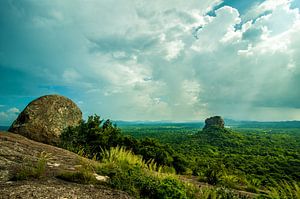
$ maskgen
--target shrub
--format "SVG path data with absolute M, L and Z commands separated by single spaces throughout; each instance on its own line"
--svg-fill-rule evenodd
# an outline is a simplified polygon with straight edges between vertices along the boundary
M 174 198 L 183 199 L 187 198 L 187 194 L 186 191 L 187 191 L 183 183 L 178 180 L 178 179 L 170 177 L 168 177 L 161 180 L 157 190 L 157 198 L 168 198 L 172 199 Z
M 110 120 L 102 121 L 99 116 L 95 115 L 93 116 L 89 116 L 87 121 L 82 120 L 78 126 L 74 127 L 69 127 L 64 130 L 60 136 L 60 146 L 66 149 L 85 156 L 89 158 L 95 157 L 99 160 L 102 159 L 102 151 L 108 150 L 112 147 L 122 146 L 127 149 L 132 150 L 134 154 L 141 155 L 146 162 L 153 160 L 160 166 L 165 166 L 174 167 L 178 173 L 186 173 L 188 166 L 188 162 L 185 157 L 176 153 L 168 144 L 161 144 L 158 140 L 147 138 L 139 140 L 132 137 L 122 135 L 120 129 L 113 125 Z
M 95 115 L 93 116 L 89 116 L 87 121 L 82 120 L 80 124 L 75 127 L 69 127 L 63 131 L 63 132 L 60 136 L 61 144 L 60 142 L 61 147 L 65 148 L 74 152 L 77 153 L 82 150 L 87 155 L 91 158 L 96 155 L 99 155 L 102 150 L 108 149 L 113 146 L 117 146 L 120 134 L 120 130 L 112 124 L 110 120 L 106 120 L 104 123 L 99 116 Z M 100 156 L 96 158 L 101 158 Z
M 206 182 L 212 185 L 216 185 L 220 180 L 221 173 L 218 169 L 210 167 L 206 170 L 205 175 Z
M 141 167 L 145 167 L 146 164 L 145 163 L 141 157 L 133 154 L 130 150 L 126 150 L 124 147 L 120 147 L 118 146 L 114 148 L 113 147 L 108 150 L 104 150 L 102 153 L 102 162 L 107 163 L 114 163 L 121 164 L 136 165 Z
M 221 175 L 220 180 L 220 185 L 221 183 L 224 187 L 231 188 L 236 188 L 238 180 L 237 176 L 233 175 L 229 175 L 225 172 Z
M 189 188 L 182 182 L 177 179 L 175 176 L 176 175 L 160 173 L 164 170 L 170 170 L 159 166 L 152 160 L 147 163 L 144 162 L 140 156 L 134 155 L 131 151 L 127 151 L 121 147 L 116 147 L 109 150 L 103 151 L 102 160 L 103 164 L 100 165 L 96 170 L 96 172 L 102 175 L 108 175 L 110 178 L 109 185 L 114 188 L 123 190 L 136 197 L 149 198 L 187 198 L 187 195 L 193 196 L 193 189 Z

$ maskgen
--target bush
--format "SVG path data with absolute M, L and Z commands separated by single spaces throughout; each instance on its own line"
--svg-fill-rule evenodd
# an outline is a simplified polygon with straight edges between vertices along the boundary
M 154 139 L 147 138 L 140 140 L 138 140 L 132 137 L 122 135 L 120 129 L 113 125 L 110 120 L 102 121 L 99 116 L 95 115 L 93 116 L 89 116 L 87 121 L 82 120 L 78 126 L 74 127 L 69 127 L 63 131 L 63 132 L 60 136 L 61 143 L 60 144 L 61 147 L 74 152 L 85 156 L 86 157 L 91 158 L 95 157 L 99 160 L 101 159 L 102 151 L 108 150 L 112 147 L 117 147 L 118 145 L 123 147 L 134 152 L 134 154 L 141 155 L 146 162 L 153 160 L 160 166 L 165 166 L 174 167 L 178 173 L 186 173 L 188 166 L 188 162 L 185 157 L 181 155 L 176 153 L 169 145 L 162 144 L 158 141 Z
M 172 199 L 174 198 L 183 199 L 187 198 L 187 194 L 186 191 L 187 191 L 183 183 L 178 180 L 178 179 L 170 177 L 168 177 L 161 180 L 159 185 L 157 189 L 157 198 L 168 198 Z
M 205 176 L 206 182 L 212 185 L 217 185 L 215 184 L 219 183 L 221 174 L 221 171 L 214 167 L 209 167 L 205 172 Z
M 113 147 L 108 150 L 104 150 L 102 153 L 102 162 L 107 163 L 114 163 L 124 165 L 122 164 L 135 165 L 142 167 L 143 167 L 146 165 L 142 158 L 140 156 L 134 155 L 130 150 L 126 150 L 124 147 L 120 147 L 118 146 L 114 148 Z
M 237 186 L 238 180 L 237 176 L 233 175 L 228 175 L 227 173 L 223 173 L 223 175 L 221 175 L 220 180 L 220 185 L 221 183 L 224 187 L 231 188 L 236 188 Z
M 154 161 L 150 161 L 148 164 L 143 161 L 141 157 L 137 156 L 121 147 L 116 147 L 109 150 L 104 151 L 103 159 L 102 160 L 103 164 L 97 168 L 96 172 L 102 175 L 108 175 L 110 178 L 109 182 L 108 182 L 111 187 L 125 191 L 132 195 L 136 197 L 149 198 L 187 198 L 187 195 L 193 195 L 192 189 L 188 188 L 185 184 L 177 179 L 174 175 L 161 173 L 159 172 L 164 170 L 164 167 L 159 167 Z
M 110 147 L 117 146 L 119 139 L 120 135 L 120 131 L 117 127 L 112 124 L 110 120 L 106 120 L 104 123 L 99 116 L 95 115 L 93 116 L 89 116 L 87 121 L 82 120 L 78 126 L 74 127 L 69 127 L 63 131 L 63 132 L 60 136 L 61 144 L 60 142 L 61 147 L 65 148 L 72 151 L 76 153 L 83 150 L 85 154 L 91 158 L 99 155 L 102 150 L 109 149 Z M 100 157 L 96 157 L 99 159 Z

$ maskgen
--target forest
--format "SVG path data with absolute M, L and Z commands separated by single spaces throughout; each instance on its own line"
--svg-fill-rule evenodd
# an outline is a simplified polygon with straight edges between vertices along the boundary
M 283 125 L 249 126 L 243 127 L 235 126 L 231 128 L 216 128 L 202 129 L 202 124 L 190 123 L 122 124 L 118 126 L 109 120 L 101 120 L 98 115 L 88 117 L 88 121 L 82 121 L 80 126 L 69 128 L 61 135 L 62 147 L 103 162 L 111 150 L 115 150 L 115 154 L 127 152 L 142 159 L 143 163 L 148 170 L 168 175 L 168 178 L 153 178 L 144 172 L 129 164 L 130 161 L 125 161 L 127 166 L 117 169 L 111 165 L 103 168 L 98 171 L 111 177 L 111 186 L 125 191 L 137 197 L 144 198 L 299 198 L 300 190 L 299 185 L 300 179 L 300 129 Z M 166 186 L 170 189 L 168 193 L 162 193 Z M 186 184 L 192 181 L 193 188 Z M 124 187 L 124 183 L 128 185 Z

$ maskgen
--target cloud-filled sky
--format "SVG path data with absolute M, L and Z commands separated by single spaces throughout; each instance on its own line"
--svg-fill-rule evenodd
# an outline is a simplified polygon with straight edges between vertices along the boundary
M 0 0 L 0 77 L 1 81 L 0 94 L 0 125 L 9 125 L 30 101 L 42 95 L 55 93 L 70 97 L 82 110 L 85 117 L 95 113 L 114 120 L 172 120 L 176 121 L 201 120 L 212 115 L 221 115 L 226 118 L 241 120 L 300 120 L 300 0 L 258 0 L 254 1 L 226 0 L 155 0 L 151 1 L 141 0 L 43 0 Z

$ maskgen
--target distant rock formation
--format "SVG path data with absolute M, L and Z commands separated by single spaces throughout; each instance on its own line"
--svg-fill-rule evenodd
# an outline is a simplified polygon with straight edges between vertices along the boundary
M 30 139 L 48 144 L 57 144 L 59 140 L 59 136 L 65 127 L 72 126 L 79 124 L 82 118 L 82 112 L 73 101 L 65 97 L 57 95 L 47 95 L 39 98 L 30 102 L 24 110 L 20 113 L 18 117 L 11 126 L 8 131 L 15 133 L 20 134 Z
M 212 116 L 214 117 L 207 118 L 205 121 L 205 125 L 203 129 L 216 128 L 224 129 L 224 121 L 222 117 L 220 116 Z

